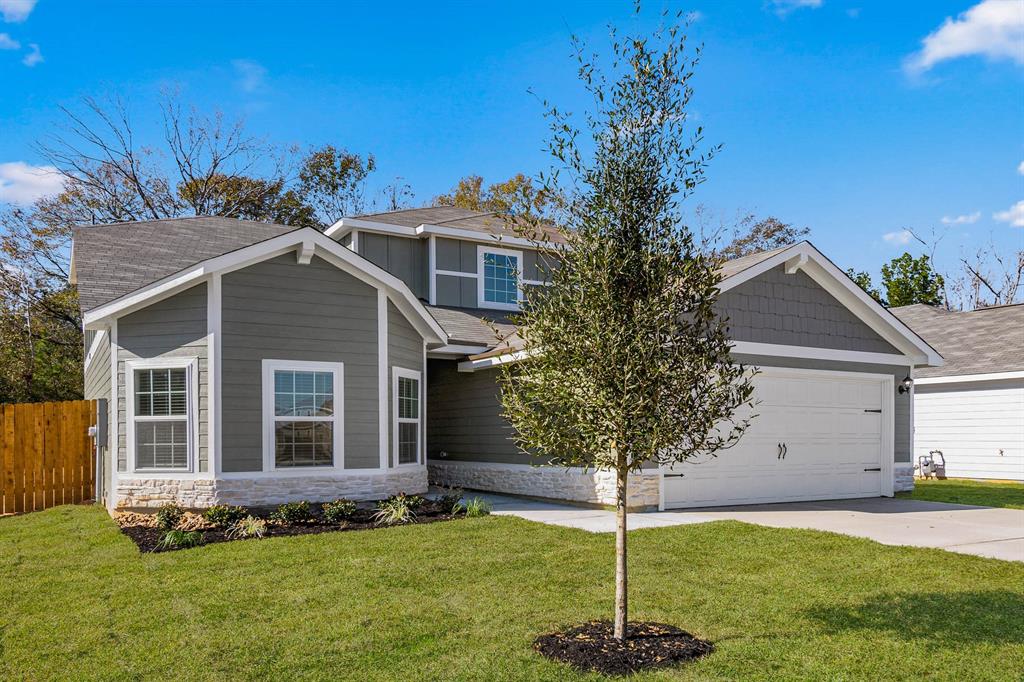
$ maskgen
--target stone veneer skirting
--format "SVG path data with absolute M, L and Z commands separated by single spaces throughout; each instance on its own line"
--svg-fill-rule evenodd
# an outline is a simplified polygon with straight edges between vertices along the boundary
M 914 488 L 914 468 L 912 464 L 900 463 L 894 464 L 894 492 L 899 492 L 912 491 Z
M 532 466 L 525 464 L 505 464 L 463 461 L 442 461 L 432 460 L 427 463 L 431 484 L 570 501 L 599 505 L 615 505 L 615 473 L 608 471 L 587 471 L 549 466 Z M 656 508 L 659 502 L 660 476 L 654 472 L 650 474 L 634 474 L 630 476 L 628 490 L 628 504 L 630 508 Z
M 158 507 L 169 502 L 192 508 L 204 508 L 215 504 L 252 505 L 272 505 L 303 500 L 314 502 L 343 498 L 358 500 L 381 499 L 397 493 L 421 494 L 427 492 L 427 470 L 424 466 L 388 470 L 383 473 L 376 471 L 361 473 L 357 470 L 349 470 L 344 473 L 325 475 L 203 479 L 152 479 L 118 477 L 114 507 Z

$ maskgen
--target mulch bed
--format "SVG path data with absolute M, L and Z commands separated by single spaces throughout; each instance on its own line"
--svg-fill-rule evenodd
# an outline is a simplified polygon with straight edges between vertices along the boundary
M 324 533 L 377 529 L 389 527 L 375 524 L 372 517 L 376 510 L 373 506 L 360 507 L 344 525 L 328 523 L 321 518 L 321 505 L 310 503 L 315 518 L 309 522 L 287 524 L 269 520 L 263 538 L 305 535 Z M 131 514 L 123 521 L 119 521 L 121 532 L 132 540 L 141 552 L 150 553 L 177 551 L 190 548 L 166 548 L 159 543 L 165 532 L 148 521 L 151 515 Z M 415 519 L 411 523 L 398 525 L 424 524 L 463 518 L 443 511 L 437 504 L 428 500 L 416 513 Z M 202 532 L 202 545 L 224 542 L 243 541 L 243 539 L 228 537 L 228 530 L 200 521 L 198 527 L 190 528 Z M 251 507 L 247 510 L 255 517 L 268 519 L 275 507 Z M 195 515 L 190 515 L 193 519 L 200 518 Z
M 592 671 L 609 675 L 627 675 L 646 670 L 674 665 L 706 656 L 715 650 L 712 643 L 697 638 L 674 626 L 648 622 L 629 622 L 627 630 L 627 639 L 621 642 L 613 637 L 613 624 L 608 621 L 591 621 L 569 629 L 540 636 L 534 642 L 534 649 L 546 657 L 568 664 L 582 672 Z

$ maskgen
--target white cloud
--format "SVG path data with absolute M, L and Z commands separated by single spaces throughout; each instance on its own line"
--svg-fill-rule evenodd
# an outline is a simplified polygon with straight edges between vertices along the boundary
M 19 23 L 27 19 L 36 4 L 37 0 L 0 0 L 0 14 L 5 22 L 12 23 Z
M 57 169 L 51 166 L 33 166 L 20 161 L 0 163 L 0 201 L 14 204 L 27 205 L 32 203 L 37 199 L 57 194 L 63 189 L 64 177 L 58 173 Z
M 15 40 L 7 33 L 0 33 L 0 50 L 18 50 L 21 46 L 19 42 Z
M 23 64 L 28 67 L 34 67 L 35 65 L 44 61 L 44 59 L 41 53 L 38 45 L 34 43 L 29 43 L 30 52 L 26 54 L 22 60 Z
M 883 237 L 884 241 L 896 245 L 907 245 L 913 238 L 912 233 L 908 230 L 903 230 L 884 234 Z
M 1017 170 L 1017 172 L 1022 175 L 1024 175 L 1024 161 L 1023 161 L 1018 165 Z
M 807 8 L 815 9 L 822 6 L 824 0 L 768 0 L 767 6 L 779 16 L 784 16 L 796 10 Z
M 265 67 L 255 61 L 242 59 L 236 59 L 231 62 L 238 77 L 237 84 L 240 89 L 245 92 L 254 92 L 262 88 L 267 71 Z
M 994 219 L 1001 222 L 1006 222 L 1015 227 L 1024 227 L 1024 200 L 1017 202 L 1007 210 L 995 213 L 993 216 Z
M 940 62 L 966 56 L 981 55 L 993 60 L 1008 59 L 1024 66 L 1024 4 L 1019 0 L 983 0 L 954 19 L 948 16 L 941 26 L 923 39 L 921 50 L 909 56 L 904 62 L 904 69 L 911 74 L 921 74 Z
M 955 217 L 945 216 L 941 219 L 941 223 L 949 225 L 966 224 L 972 224 L 977 222 L 981 216 L 981 212 L 980 211 L 969 214 L 961 215 Z

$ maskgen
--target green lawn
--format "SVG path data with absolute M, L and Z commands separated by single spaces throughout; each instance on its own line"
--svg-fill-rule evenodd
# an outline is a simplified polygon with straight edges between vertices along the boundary
M 533 636 L 562 625 L 610 615 L 613 537 L 498 517 L 390 529 L 228 543 L 173 553 L 141 556 L 101 509 L 79 505 L 0 520 L 0 679 L 155 679 L 562 680 L 602 678 L 578 675 L 531 652 Z M 703 661 L 634 679 L 1017 680 L 1024 669 L 1024 565 L 931 550 L 891 547 L 837 535 L 722 522 L 631 532 L 632 616 L 676 624 L 715 642 L 718 651 Z
M 928 480 L 916 479 L 915 488 L 911 493 L 901 493 L 897 496 L 921 500 L 971 505 L 1024 509 L 1024 484 L 1012 482 L 1000 482 L 980 481 L 964 479 Z

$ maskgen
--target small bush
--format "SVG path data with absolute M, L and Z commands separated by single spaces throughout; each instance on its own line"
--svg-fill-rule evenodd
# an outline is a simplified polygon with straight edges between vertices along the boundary
M 406 496 L 403 492 L 398 495 L 405 498 L 406 504 L 412 511 L 417 511 L 421 509 L 426 502 L 424 497 L 417 495 L 410 495 Z
M 410 498 L 403 494 L 399 494 L 377 503 L 377 510 L 373 516 L 374 522 L 378 525 L 392 525 L 409 523 L 415 520 L 416 515 L 412 507 L 409 502 Z
M 440 508 L 444 513 L 455 514 L 459 512 L 463 507 L 461 502 L 463 495 L 463 490 L 459 488 L 444 489 L 444 491 L 437 501 Z
M 303 501 L 299 502 L 287 503 L 280 505 L 272 514 L 270 518 L 281 523 L 290 524 L 307 523 L 313 521 L 313 515 L 308 502 Z
M 340 499 L 330 502 L 324 503 L 322 507 L 323 518 L 328 522 L 334 524 L 342 523 L 350 519 L 357 509 L 357 504 L 353 501 L 345 499 Z
M 155 516 L 158 527 L 166 531 L 170 531 L 174 529 L 181 520 L 185 512 L 183 508 L 174 503 L 168 503 L 159 508 Z
M 160 539 L 159 546 L 163 549 L 181 549 L 194 547 L 203 544 L 203 534 L 198 531 L 190 531 L 176 530 L 172 529 L 166 531 Z
M 266 532 L 267 524 L 266 520 L 249 515 L 236 521 L 229 529 L 227 533 L 227 537 L 233 539 L 262 538 Z
M 230 528 L 248 515 L 247 509 L 239 506 L 215 505 L 205 510 L 203 516 L 207 521 L 220 528 Z
M 465 502 L 465 514 L 467 518 L 472 518 L 486 516 L 490 514 L 492 509 L 491 504 L 485 500 L 479 497 L 475 497 Z

